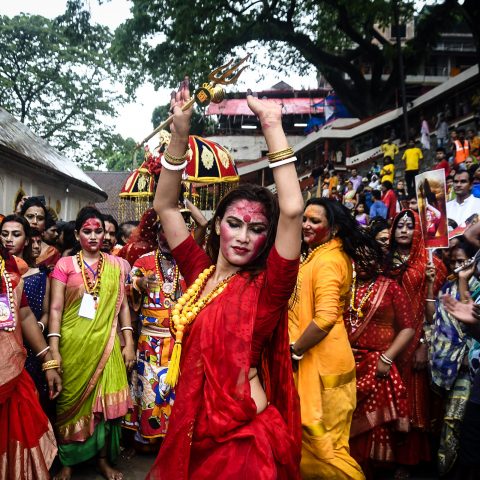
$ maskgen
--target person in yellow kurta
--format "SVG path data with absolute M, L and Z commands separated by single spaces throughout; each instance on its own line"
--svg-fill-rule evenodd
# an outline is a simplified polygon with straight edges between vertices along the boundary
M 296 290 L 292 296 L 289 307 L 289 328 L 296 383 L 300 399 L 302 424 L 302 450 L 301 471 L 303 479 L 365 479 L 360 466 L 349 454 L 349 442 L 350 426 L 356 403 L 355 363 L 343 320 L 343 311 L 349 298 L 352 276 L 352 260 L 368 267 L 370 261 L 368 252 L 374 252 L 378 249 L 356 223 L 346 208 L 337 202 L 322 198 L 314 198 L 307 201 L 303 222 L 303 238 L 307 254 L 300 267 Z

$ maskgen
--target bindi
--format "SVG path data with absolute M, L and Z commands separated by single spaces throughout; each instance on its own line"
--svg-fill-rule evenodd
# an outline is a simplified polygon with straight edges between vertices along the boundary
M 251 216 L 247 214 L 243 216 L 243 221 L 246 223 L 250 223 L 251 221 Z

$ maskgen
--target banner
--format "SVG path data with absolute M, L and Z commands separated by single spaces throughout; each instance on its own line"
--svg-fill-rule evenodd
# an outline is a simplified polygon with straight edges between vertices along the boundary
M 442 169 L 425 172 L 416 176 L 415 181 L 417 200 L 419 213 L 424 241 L 426 249 L 441 248 L 448 248 L 449 244 L 448 239 L 448 227 L 446 209 L 446 186 L 445 171 Z

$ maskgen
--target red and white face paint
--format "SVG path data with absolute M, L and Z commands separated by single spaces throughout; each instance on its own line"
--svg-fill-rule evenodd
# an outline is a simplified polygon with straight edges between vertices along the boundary
M 305 209 L 303 217 L 302 230 L 303 239 L 309 248 L 314 248 L 319 245 L 328 241 L 332 236 L 331 228 L 328 222 L 325 209 L 323 206 L 311 204 Z
M 221 221 L 217 224 L 216 228 L 219 228 L 220 242 L 220 251 L 223 257 L 231 264 L 237 266 L 247 265 L 257 257 L 265 244 L 267 237 L 267 233 L 269 222 L 266 216 L 264 207 L 262 203 L 248 200 L 239 200 L 234 202 L 227 208 Z
M 89 253 L 97 253 L 101 248 L 103 243 L 104 233 L 104 229 L 100 220 L 96 218 L 90 218 L 85 221 L 80 230 L 76 235 L 77 239 L 80 243 L 82 250 Z

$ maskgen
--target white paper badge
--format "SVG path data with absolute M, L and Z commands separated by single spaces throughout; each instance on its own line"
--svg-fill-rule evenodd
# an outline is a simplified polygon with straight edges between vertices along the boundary
M 84 317 L 84 318 L 92 320 L 95 318 L 96 310 L 96 306 L 99 300 L 97 296 L 96 302 L 92 294 L 84 293 L 78 313 L 80 317 Z

